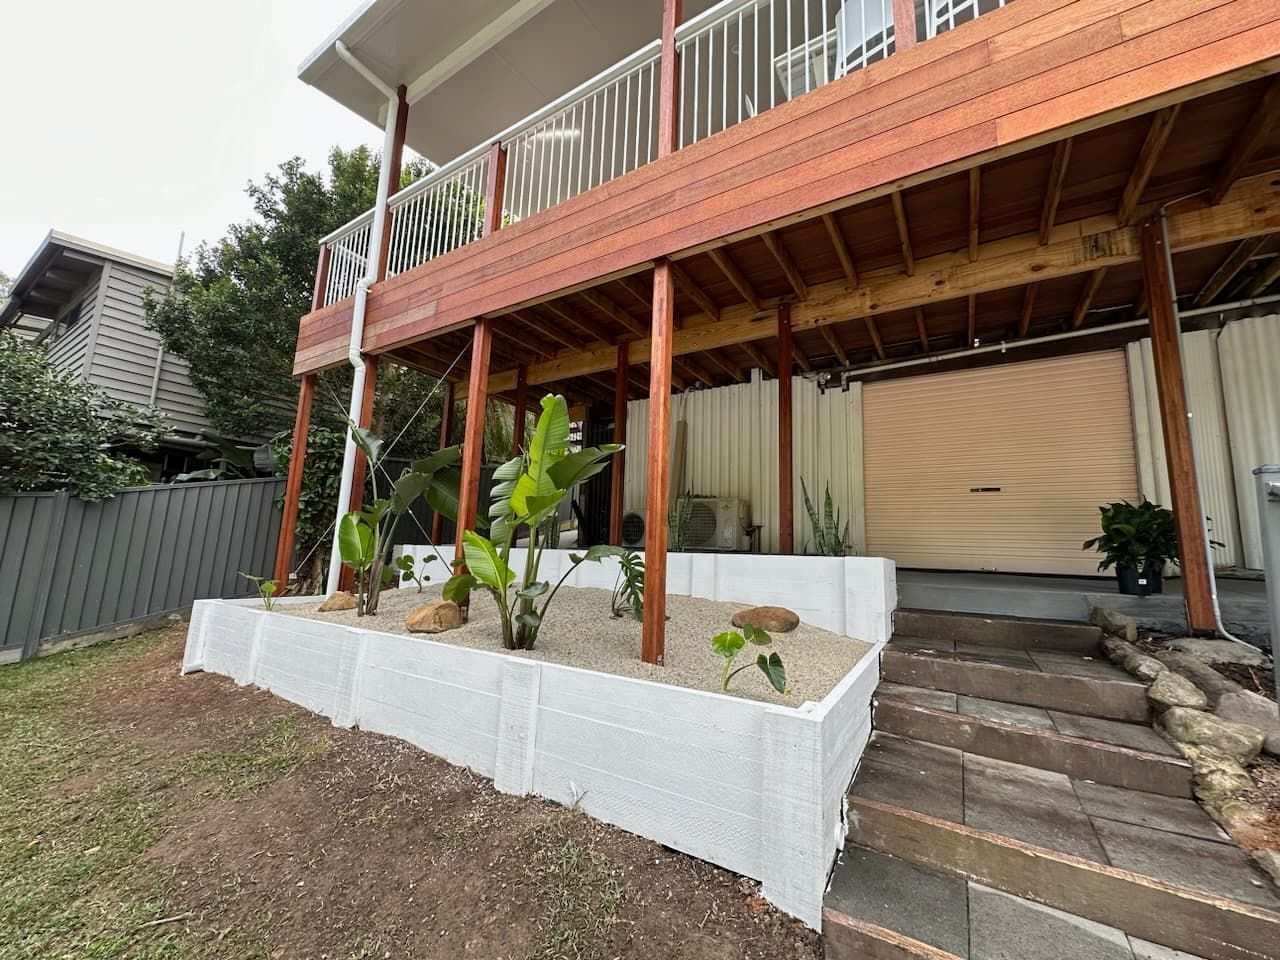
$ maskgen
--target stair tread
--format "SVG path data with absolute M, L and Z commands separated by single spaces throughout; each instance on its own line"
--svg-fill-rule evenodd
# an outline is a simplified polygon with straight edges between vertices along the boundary
M 1120 930 L 962 879 L 940 875 L 920 866 L 851 844 L 845 848 L 826 899 L 827 908 L 887 929 L 966 960 L 1200 960 L 1194 956 L 1130 937 Z
M 1194 801 L 1072 779 L 1066 775 L 875 731 L 849 795 L 880 802 L 1101 864 L 1107 864 L 1180 886 L 1272 910 L 1280 910 L 1280 899 L 1271 892 L 1253 865 Z
M 1041 673 L 1097 679 L 1135 682 L 1127 673 L 1100 655 L 1093 656 L 1070 651 L 989 646 L 984 644 L 931 639 L 895 634 L 886 648 L 904 653 L 944 659 L 984 663 Z
M 1165 756 L 1178 756 L 1177 750 L 1148 724 L 1133 723 L 962 695 L 949 692 L 882 681 L 877 690 L 876 697 L 887 697 L 920 707 L 1053 732 L 1111 746 L 1118 746 Z

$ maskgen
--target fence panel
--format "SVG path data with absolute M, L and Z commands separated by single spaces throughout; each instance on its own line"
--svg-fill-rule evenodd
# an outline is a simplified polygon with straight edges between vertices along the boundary
M 105 501 L 86 503 L 62 493 L 32 493 L 0 498 L 0 664 L 32 655 L 41 642 L 93 631 L 184 608 L 200 598 L 244 596 L 253 590 L 240 574 L 270 575 L 279 528 L 279 512 L 273 504 L 284 488 L 281 479 L 266 479 L 130 488 Z

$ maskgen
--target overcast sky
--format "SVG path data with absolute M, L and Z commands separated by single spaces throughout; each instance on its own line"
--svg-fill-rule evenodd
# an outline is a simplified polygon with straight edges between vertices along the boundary
M 246 218 L 251 211 L 243 187 L 294 154 L 318 168 L 332 144 L 381 146 L 381 132 L 296 78 L 297 65 L 357 7 L 359 0 L 222 0 L 212 5 L 184 0 L 46 0 L 30 3 L 4 3 L 0 21 L 5 50 L 0 57 L 0 269 L 14 277 L 51 227 L 158 260 L 172 262 L 182 230 L 187 233 L 186 249 L 221 236 L 229 223 Z

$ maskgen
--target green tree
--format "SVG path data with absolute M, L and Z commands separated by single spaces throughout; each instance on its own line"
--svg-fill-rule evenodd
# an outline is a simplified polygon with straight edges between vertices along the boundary
M 0 269 L 0 301 L 3 301 L 8 295 L 8 293 L 12 286 L 12 280 L 7 273 Z
M 148 483 L 149 471 L 132 453 L 152 450 L 164 433 L 164 422 L 152 411 L 143 411 L 105 396 L 100 389 L 68 373 L 51 368 L 42 350 L 10 333 L 0 334 L 0 494 L 34 491 L 69 491 L 85 501 L 107 498 L 126 486 Z

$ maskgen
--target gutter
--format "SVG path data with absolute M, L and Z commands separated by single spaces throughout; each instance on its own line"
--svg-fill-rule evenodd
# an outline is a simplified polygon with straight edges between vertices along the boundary
M 388 103 L 377 193 L 370 232 L 366 273 L 356 288 L 347 354 L 347 358 L 353 369 L 352 387 L 348 413 L 348 423 L 330 560 L 325 585 L 325 594 L 338 590 L 342 564 L 338 541 L 339 524 L 351 504 L 354 471 L 358 452 L 352 428 L 359 422 L 366 380 L 362 349 L 369 289 L 379 279 L 376 275 L 380 259 L 390 191 L 390 158 L 395 146 L 395 133 L 400 107 L 397 91 L 357 58 L 340 39 L 334 42 L 335 53 L 386 98 Z

